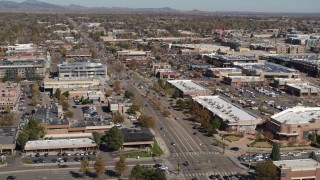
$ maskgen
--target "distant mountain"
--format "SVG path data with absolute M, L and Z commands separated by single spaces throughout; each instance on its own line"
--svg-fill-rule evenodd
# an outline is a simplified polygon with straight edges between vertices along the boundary
M 14 2 L 10 1 L 0 1 L 0 10 L 4 10 L 21 11 L 57 11 L 68 10 L 62 6 L 52 4 L 39 1 L 35 0 L 26 0 L 26 1 L 19 3 Z

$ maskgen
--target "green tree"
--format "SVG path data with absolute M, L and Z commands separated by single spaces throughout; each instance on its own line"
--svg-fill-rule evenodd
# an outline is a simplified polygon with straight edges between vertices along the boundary
M 173 96 L 171 97 L 175 99 L 179 97 L 179 92 L 176 90 L 175 90 L 172 95 Z
M 74 113 L 72 111 L 68 110 L 65 115 L 66 115 L 67 118 L 73 118 L 74 117 Z
M 154 119 L 150 116 L 143 114 L 138 118 L 138 121 L 142 127 L 146 127 L 154 129 L 155 127 L 155 123 Z
M 116 150 L 122 147 L 124 140 L 124 138 L 122 133 L 118 128 L 114 126 L 108 132 L 107 130 L 103 139 L 104 142 L 109 149 L 113 149 Z
M 315 159 L 316 161 L 317 157 L 314 151 L 312 152 L 311 152 L 309 157 L 312 159 Z
M 132 168 L 130 176 L 133 178 L 138 179 L 151 179 L 162 180 L 166 180 L 166 177 L 164 173 L 160 171 L 153 169 L 147 169 L 142 166 L 138 165 L 134 166 L 133 169 Z
M 61 90 L 59 88 L 57 89 L 56 90 L 53 96 L 57 99 L 60 99 L 61 94 Z
M 69 101 L 59 100 L 59 104 L 63 107 L 63 110 L 68 110 L 68 109 L 70 106 L 68 102 Z
M 4 76 L 6 77 L 3 77 L 2 82 L 6 82 L 11 80 L 10 79 L 8 76 Z
M 216 128 L 216 130 L 220 128 L 220 121 L 217 119 L 216 119 L 212 121 L 212 125 L 215 130 Z
M 65 91 L 62 95 L 63 95 L 67 98 L 65 99 L 68 99 L 70 95 L 69 91 Z
M 128 169 L 126 162 L 125 162 L 126 160 L 124 156 L 120 156 L 120 158 L 118 162 L 116 162 L 115 166 L 115 170 L 120 177 L 121 175 L 124 171 Z
M 131 114 L 136 114 L 136 112 L 140 111 L 140 106 L 136 104 L 132 104 L 130 108 L 128 109 L 128 113 Z
M 278 161 L 281 160 L 280 152 L 280 148 L 278 143 L 273 143 L 272 151 L 270 157 L 270 159 L 274 161 Z
M 95 143 L 99 145 L 101 142 L 101 137 L 99 133 L 97 132 L 93 132 L 92 135 L 93 135 L 93 139 L 95 142 Z
M 29 134 L 27 132 L 23 131 L 21 131 L 18 136 L 16 143 L 17 143 L 17 149 L 23 150 L 25 146 L 26 142 L 27 143 L 29 139 Z
M 113 116 L 113 122 L 116 123 L 123 123 L 124 121 L 124 117 L 122 115 L 118 114 L 117 114 Z
M 80 170 L 79 171 L 84 175 L 88 174 L 90 170 L 89 167 L 89 161 L 87 157 L 84 157 L 82 161 L 81 160 Z
M 259 180 L 271 180 L 278 179 L 277 174 L 277 168 L 273 163 L 271 160 L 266 160 L 268 161 L 258 163 L 256 166 L 256 179 Z
M 134 96 L 132 92 L 126 90 L 124 94 L 124 98 L 130 99 L 131 98 Z
M 108 97 L 112 96 L 112 91 L 110 90 L 109 89 L 106 93 L 107 98 Z
M 104 164 L 104 160 L 102 156 L 98 156 L 96 159 L 94 166 L 94 168 L 96 175 L 98 179 L 102 176 L 105 170 Z

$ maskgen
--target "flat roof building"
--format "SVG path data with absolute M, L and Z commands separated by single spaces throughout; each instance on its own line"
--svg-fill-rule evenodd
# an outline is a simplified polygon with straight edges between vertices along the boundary
M 288 83 L 285 89 L 287 93 L 303 98 L 318 97 L 320 95 L 320 91 L 319 87 L 316 87 L 316 86 L 309 83 L 294 84 Z
M 236 63 L 244 63 L 242 64 L 251 63 L 257 63 L 262 61 L 253 56 L 241 56 L 223 55 L 206 55 L 203 57 L 208 63 L 212 64 L 217 67 L 224 68 L 229 67 L 233 67 L 233 64 Z
M 17 132 L 17 128 L 15 127 L 0 127 L 0 144 L 1 146 L 0 151 L 1 155 L 3 152 L 8 152 L 13 153 L 16 147 Z
M 77 139 L 66 139 L 46 140 L 42 140 L 28 141 L 25 146 L 24 148 L 24 152 L 28 153 L 37 152 L 41 152 L 60 151 L 60 152 L 67 151 L 77 151 L 81 150 L 86 151 L 91 150 L 95 150 L 97 149 L 97 145 L 92 139 L 86 138 L 79 138 Z
M 229 47 L 216 45 L 210 44 L 169 44 L 169 49 L 189 50 L 199 53 L 210 53 L 219 51 L 222 52 L 226 52 L 230 50 L 230 48 Z
M 129 50 L 125 50 L 123 51 L 119 51 L 117 52 L 117 56 L 118 58 L 122 58 L 124 60 L 129 58 L 130 59 L 137 59 L 135 60 L 143 59 L 147 59 L 145 58 L 151 57 L 152 54 L 151 51 L 135 51 Z
M 211 112 L 214 117 L 218 118 L 221 122 L 226 124 L 228 126 L 229 130 L 235 131 L 254 131 L 257 125 L 261 123 L 262 119 L 248 112 L 247 112 L 240 107 L 237 106 L 218 96 L 200 96 L 193 98 L 195 102 L 196 102 Z
M 266 84 L 265 83 L 265 78 L 261 76 L 228 76 L 223 78 L 223 82 L 228 85 L 234 86 L 236 87 L 240 87 L 254 85 L 258 86 Z
M 242 70 L 238 68 L 209 68 L 206 72 L 207 75 L 211 77 L 217 77 L 221 78 L 229 76 L 241 76 L 242 74 Z
M 289 160 L 273 161 L 273 164 L 278 167 L 279 172 L 278 173 L 278 178 L 281 180 L 293 180 L 297 179 L 304 180 L 315 180 L 320 179 L 320 163 L 313 159 L 297 159 L 293 160 Z
M 274 78 L 274 81 L 273 86 L 281 90 L 284 90 L 288 83 L 289 84 L 301 84 L 305 82 L 302 79 L 298 78 Z
M 10 111 L 14 112 L 18 110 L 18 103 L 21 93 L 21 88 L 20 83 L 16 83 L 8 81 L 7 82 L 1 83 L 0 84 L 0 90 L 1 94 L 0 101 L 0 112 L 4 112 L 8 109 L 5 108 L 10 108 Z
M 121 131 L 124 137 L 124 141 L 123 146 L 152 146 L 154 137 L 149 128 L 141 127 L 143 128 L 132 128 L 126 129 L 128 128 L 121 129 Z
M 107 78 L 107 67 L 104 65 L 100 63 L 82 62 L 75 62 L 71 63 L 67 63 L 59 64 L 58 67 L 58 73 L 60 78 L 71 77 L 75 77 L 94 78 Z
M 278 113 L 272 116 L 267 122 L 267 128 L 273 132 L 277 138 L 281 141 L 287 141 L 291 140 L 300 141 L 308 140 L 308 135 L 314 132 L 317 133 L 320 129 L 320 107 L 304 107 L 298 106 L 300 107 L 293 107 Z
M 167 82 L 177 89 L 179 92 L 180 96 L 184 97 L 188 97 L 203 96 L 211 94 L 210 90 L 206 89 L 199 85 L 195 83 L 191 80 L 168 80 Z

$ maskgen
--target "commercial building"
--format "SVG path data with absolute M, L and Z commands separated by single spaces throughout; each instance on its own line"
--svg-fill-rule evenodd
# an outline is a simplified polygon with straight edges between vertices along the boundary
M 256 63 L 260 62 L 256 57 L 252 56 L 234 56 L 216 55 L 206 55 L 202 58 L 205 60 L 209 63 L 214 65 L 214 66 L 222 68 L 233 67 L 233 64 L 236 63 L 244 63 L 242 64 L 251 63 Z
M 69 77 L 74 77 L 93 78 L 108 78 L 107 73 L 107 67 L 104 65 L 100 63 L 82 62 L 75 62 L 73 63 L 67 63 L 59 64 L 58 67 L 58 73 L 60 78 Z
M 0 61 L 0 77 L 1 79 L 5 77 L 7 77 L 11 79 L 19 78 L 29 80 L 41 79 L 45 77 L 46 69 L 46 64 L 44 60 L 17 60 L 13 61 L 3 60 L 4 61 Z
M 122 114 L 128 111 L 129 108 L 131 107 L 132 103 L 130 99 L 108 99 L 108 106 L 110 111 L 114 113 L 120 113 Z
M 302 84 L 305 82 L 302 79 L 298 78 L 274 78 L 274 81 L 273 86 L 281 90 L 285 90 L 285 88 L 286 88 L 288 84 Z
M 146 59 L 147 58 L 152 56 L 152 55 L 151 51 L 131 51 L 127 50 L 125 51 L 118 51 L 117 53 L 117 57 L 123 60 L 129 59 L 142 60 Z
M 58 88 L 62 91 L 79 91 L 82 89 L 83 89 L 81 92 L 82 94 L 86 92 L 90 89 L 90 90 L 99 89 L 99 86 L 104 84 L 104 79 L 92 78 L 84 78 L 86 77 L 78 78 L 56 78 L 54 79 L 46 77 L 44 80 L 44 89 L 47 91 L 51 91 L 54 93 Z
M 320 59 L 293 59 L 289 62 L 291 66 L 298 70 L 302 72 L 304 72 L 311 76 L 320 77 L 320 63 L 319 61 Z
M 228 76 L 223 78 L 223 82 L 228 85 L 234 86 L 236 87 L 240 87 L 253 85 L 260 86 L 265 84 L 265 80 L 264 77 L 260 76 Z
M 8 54 L 27 54 L 32 55 L 37 51 L 37 47 L 32 43 L 28 43 L 30 44 L 16 44 L 13 46 L 8 46 L 8 50 L 5 52 Z
M 271 84 L 273 83 L 275 78 L 297 78 L 301 77 L 299 71 L 294 69 L 282 66 L 278 64 L 272 63 L 267 63 L 263 62 L 265 63 L 234 63 L 235 67 L 242 69 L 242 73 L 248 76 L 260 76 L 264 77 L 267 83 Z
M 320 129 L 320 107 L 293 107 L 278 113 L 272 116 L 267 122 L 267 128 L 273 132 L 277 138 L 281 141 L 290 141 L 288 140 L 297 141 L 301 141 L 308 140 L 308 135 L 314 132 L 317 133 Z
M 48 153 L 53 152 L 63 152 L 76 151 L 74 152 L 82 151 L 97 150 L 97 145 L 92 139 L 86 138 L 78 138 L 76 139 L 64 139 L 48 140 L 44 140 L 28 141 L 25 146 L 23 151 L 27 154 L 28 154 L 36 152 L 44 152 Z
M 1 94 L 0 99 L 0 112 L 3 112 L 7 110 L 7 108 L 10 108 L 10 111 L 16 111 L 18 108 L 18 102 L 21 94 L 21 90 L 20 83 L 15 83 L 7 81 L 8 82 L 0 83 L 0 90 Z
M 317 161 L 313 159 L 297 159 L 293 160 L 289 160 L 273 161 L 273 164 L 278 167 L 278 178 L 281 180 L 315 180 L 320 179 L 320 163 Z
M 17 128 L 15 127 L 1 127 L 0 130 L 0 152 L 1 154 L 5 152 L 14 153 L 14 151 L 16 147 L 17 132 Z
M 130 129 L 125 128 L 121 129 L 121 131 L 124 137 L 124 141 L 123 146 L 138 147 L 144 147 L 148 146 L 150 147 L 153 145 L 153 141 L 154 137 L 149 128 L 145 128 L 144 127 L 140 128 L 128 128 Z
M 187 97 L 204 96 L 209 95 L 212 93 L 207 89 L 206 89 L 199 85 L 195 83 L 191 80 L 168 80 L 167 82 L 173 86 L 174 87 L 175 87 L 181 97 Z
M 89 51 L 67 51 L 65 54 L 65 55 L 67 58 L 78 57 L 92 57 L 92 53 Z
M 230 50 L 230 48 L 225 46 L 221 46 L 210 44 L 168 44 L 168 48 L 174 50 L 188 50 L 194 53 L 211 53 L 220 51 L 221 52 L 226 52 Z
M 305 52 L 305 46 L 299 45 L 283 44 L 277 44 L 275 45 L 276 51 L 276 53 L 279 54 L 300 54 Z
M 168 80 L 176 79 L 176 77 L 180 74 L 170 69 L 157 69 L 155 70 L 156 72 L 155 76 L 160 79 L 170 79 Z
M 256 126 L 262 122 L 262 119 L 248 112 L 247 112 L 240 107 L 237 106 L 218 96 L 199 96 L 192 99 L 204 108 L 211 112 L 213 117 L 213 118 L 218 119 L 223 123 L 227 125 L 228 129 L 228 130 L 232 131 L 251 132 L 255 130 Z
M 242 74 L 242 70 L 238 68 L 209 68 L 206 72 L 206 74 L 210 77 L 216 77 L 221 78 L 229 76 L 241 76 Z
M 169 63 L 165 62 L 154 62 L 152 63 L 150 68 L 153 70 L 160 69 L 171 69 L 171 65 Z
M 320 89 L 317 87 L 309 83 L 293 84 L 289 83 L 291 84 L 287 84 L 286 89 L 285 87 L 286 92 L 295 96 L 302 97 L 300 98 L 305 98 L 316 97 L 320 95 Z

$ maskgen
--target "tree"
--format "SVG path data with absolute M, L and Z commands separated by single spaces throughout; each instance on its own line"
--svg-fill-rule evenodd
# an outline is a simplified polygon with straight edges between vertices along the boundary
M 220 128 L 220 121 L 217 119 L 216 119 L 212 121 L 212 125 L 215 130 L 216 128 L 216 130 Z
M 310 158 L 316 160 L 317 158 L 317 156 L 314 151 L 312 152 L 311 153 L 309 157 Z
M 112 91 L 110 90 L 109 89 L 106 93 L 107 98 L 108 97 L 112 96 Z
M 122 115 L 118 114 L 117 114 L 113 116 L 113 122 L 116 123 L 123 123 L 124 121 L 124 117 Z
M 119 81 L 115 81 L 113 85 L 113 88 L 115 92 L 120 93 L 121 91 L 121 82 Z
M 12 126 L 14 121 L 14 114 L 12 113 L 7 113 L 9 114 L 4 114 L 2 118 L 0 120 L 0 126 Z
M 143 174 L 145 170 L 142 166 L 138 165 L 135 165 L 131 171 L 131 172 L 130 176 L 135 178 L 139 178 L 142 179 L 143 175 Z
M 68 110 L 68 109 L 70 106 L 68 102 L 69 101 L 60 100 L 59 103 L 63 108 L 63 110 Z
M 61 90 L 59 88 L 57 89 L 56 90 L 53 96 L 57 99 L 60 99 L 61 94 Z
M 124 139 L 122 132 L 116 127 L 114 125 L 108 132 L 107 130 L 103 139 L 104 142 L 109 149 L 113 149 L 115 150 L 119 149 L 123 145 Z
M 131 92 L 126 90 L 124 96 L 124 98 L 131 99 L 129 98 L 133 97 L 133 93 Z
M 140 111 L 140 106 L 136 104 L 132 104 L 130 108 L 128 109 L 128 113 L 131 114 L 136 114 L 136 112 Z
M 166 177 L 164 173 L 160 171 L 153 169 L 147 169 L 142 166 L 138 165 L 134 166 L 133 169 L 132 168 L 130 176 L 133 178 L 138 179 L 153 179 L 162 180 L 166 180 Z
M 118 162 L 116 162 L 115 166 L 115 170 L 120 177 L 121 175 L 124 171 L 128 169 L 127 165 L 125 161 L 126 160 L 124 156 L 120 156 L 120 158 Z
M 10 81 L 10 77 L 6 76 L 4 78 L 3 76 L 2 82 L 5 82 Z
M 97 178 L 100 178 L 103 174 L 105 170 L 104 164 L 104 160 L 102 156 L 98 156 L 96 159 L 94 166 L 94 168 Z
M 179 92 L 176 90 L 175 90 L 172 95 L 173 96 L 171 97 L 175 99 L 179 97 Z
M 69 91 L 65 91 L 62 95 L 63 95 L 67 98 L 65 99 L 68 99 L 70 95 Z
M 278 179 L 277 176 L 277 168 L 273 163 L 271 160 L 266 160 L 268 161 L 258 163 L 256 166 L 256 176 L 257 180 L 267 180 Z
M 27 132 L 21 131 L 18 136 L 16 143 L 17 143 L 17 149 L 23 150 L 24 148 L 26 143 L 28 142 L 29 138 L 29 134 Z
M 270 159 L 274 161 L 278 161 L 281 160 L 280 152 L 280 148 L 278 143 L 273 143 L 272 151 L 270 157 Z
M 94 132 L 92 133 L 93 137 L 93 141 L 94 140 L 96 144 L 100 144 L 101 142 L 101 137 L 99 133 L 98 132 Z
M 65 115 L 67 118 L 73 118 L 74 114 L 72 111 L 68 110 Z
M 80 170 L 79 170 L 83 175 L 87 175 L 85 174 L 89 173 L 89 161 L 87 157 L 84 157 L 82 161 L 81 160 Z
M 155 127 L 155 123 L 154 119 L 150 116 L 143 114 L 138 118 L 138 121 L 142 127 L 154 128 Z

